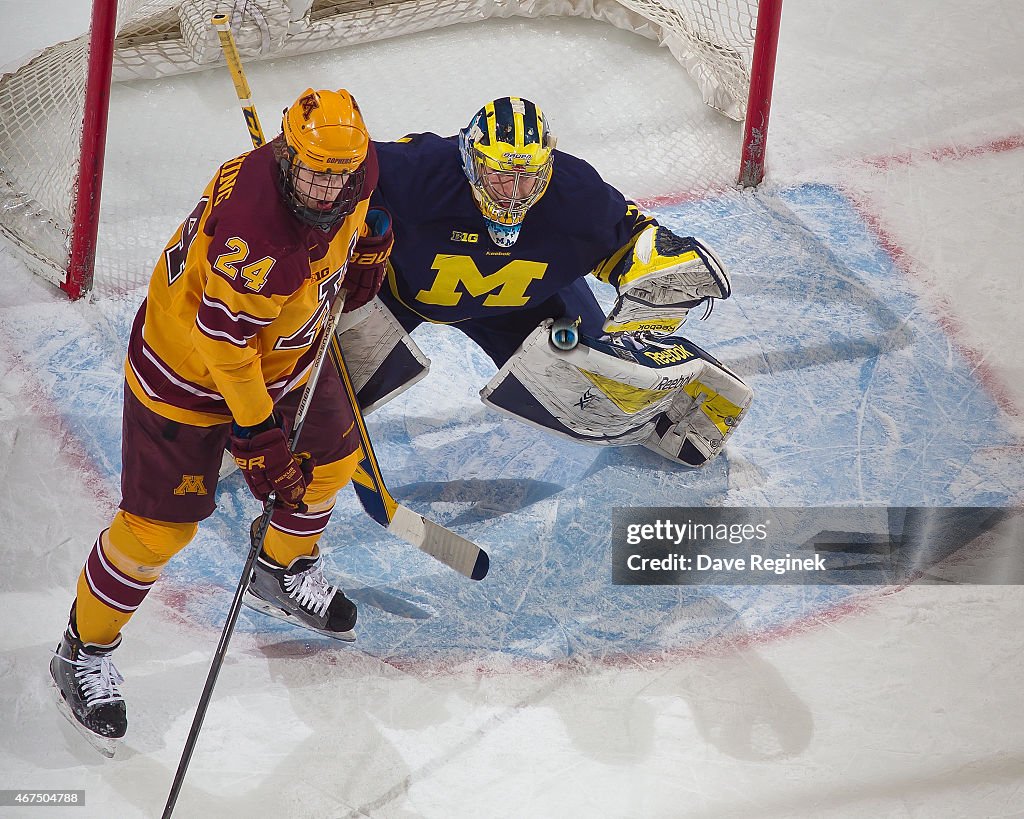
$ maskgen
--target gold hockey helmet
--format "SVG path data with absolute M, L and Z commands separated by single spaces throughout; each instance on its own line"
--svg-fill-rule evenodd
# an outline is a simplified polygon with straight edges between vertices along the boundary
M 357 103 L 350 93 L 342 88 L 336 91 L 307 88 L 283 114 L 282 133 L 286 150 L 280 160 L 283 186 L 293 213 L 303 222 L 328 230 L 354 211 L 366 175 L 364 164 L 369 148 L 369 135 Z

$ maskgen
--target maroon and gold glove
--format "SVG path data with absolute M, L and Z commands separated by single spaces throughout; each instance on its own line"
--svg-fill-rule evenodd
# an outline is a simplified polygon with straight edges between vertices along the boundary
M 272 493 L 276 493 L 276 504 L 303 513 L 307 507 L 301 500 L 312 477 L 314 462 L 308 453 L 294 453 L 289 449 L 284 422 L 273 415 L 265 421 L 253 427 L 243 427 L 233 424 L 230 442 L 232 455 L 243 474 L 252 494 L 264 503 Z
M 366 304 L 374 298 L 380 289 L 386 270 L 386 263 L 394 242 L 390 215 L 384 208 L 374 208 L 368 211 L 365 221 L 366 235 L 362 235 L 357 241 L 342 285 L 348 292 L 343 312 L 348 313 Z

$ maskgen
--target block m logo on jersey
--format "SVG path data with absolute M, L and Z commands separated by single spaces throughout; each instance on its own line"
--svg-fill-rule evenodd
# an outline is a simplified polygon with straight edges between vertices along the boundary
M 207 491 L 205 484 L 203 475 L 182 475 L 181 483 L 175 488 L 173 493 L 177 496 L 182 496 L 188 494 L 206 495 Z
M 548 267 L 547 263 L 519 260 L 511 261 L 489 275 L 483 275 L 470 256 L 437 254 L 432 265 L 437 274 L 430 290 L 420 290 L 416 295 L 416 300 L 424 304 L 443 306 L 456 306 L 464 295 L 457 288 L 461 285 L 466 293 L 474 297 L 490 294 L 483 301 L 483 305 L 489 307 L 522 307 L 530 301 L 524 293 L 532 281 L 542 278 Z

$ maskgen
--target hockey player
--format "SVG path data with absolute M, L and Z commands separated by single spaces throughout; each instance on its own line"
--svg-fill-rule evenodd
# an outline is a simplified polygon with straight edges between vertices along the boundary
M 381 358 L 371 375 L 356 384 L 364 412 L 371 411 L 425 375 L 428 363 L 407 334 L 424 321 L 452 325 L 477 343 L 500 369 L 481 394 L 485 403 L 525 421 L 573 438 L 599 444 L 642 444 L 679 463 L 698 466 L 715 456 L 741 419 L 752 395 L 748 387 L 706 352 L 675 334 L 691 308 L 731 296 L 730 280 L 721 261 L 697 238 L 679 237 L 628 201 L 584 161 L 555 149 L 555 139 L 540 108 L 529 100 L 510 96 L 487 103 L 455 137 L 419 133 L 393 143 L 376 143 L 381 175 L 372 201 L 392 214 L 396 240 L 379 300 L 351 317 L 341 336 L 345 348 Z M 603 313 L 586 280 L 588 272 L 617 288 L 618 298 L 608 316 Z M 584 343 L 572 350 L 577 333 Z
M 266 145 L 223 163 L 160 256 L 131 332 L 125 370 L 122 457 L 122 501 L 112 524 L 97 537 L 80 575 L 67 629 L 49 666 L 65 714 L 107 756 L 127 729 L 126 709 L 111 656 L 121 641 L 121 630 L 141 604 L 167 562 L 195 536 L 198 522 L 213 514 L 221 453 L 228 444 L 254 496 L 263 501 L 276 492 L 277 504 L 246 596 L 259 607 L 341 639 L 352 639 L 357 611 L 341 590 L 325 579 L 316 542 L 329 521 L 337 491 L 350 480 L 359 457 L 353 412 L 334 369 L 322 369 L 301 434 L 301 452 L 291 452 L 286 441 L 330 305 L 344 287 L 349 311 L 373 299 L 383 274 L 383 263 L 366 263 L 366 258 L 385 259 L 392 238 L 385 213 L 368 216 L 369 198 L 377 179 L 377 158 L 357 104 L 346 90 L 306 90 L 283 114 L 282 133 Z M 383 225 L 379 234 L 359 235 L 365 222 Z

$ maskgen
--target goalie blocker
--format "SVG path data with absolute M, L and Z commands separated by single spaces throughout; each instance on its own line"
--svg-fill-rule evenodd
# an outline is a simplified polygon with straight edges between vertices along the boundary
M 614 342 L 582 337 L 572 350 L 557 349 L 550 341 L 554 320 L 547 320 L 537 327 L 480 393 L 483 403 L 520 420 L 578 441 L 607 446 L 642 445 L 677 463 L 698 468 L 716 456 L 741 421 L 752 398 L 752 389 L 699 346 L 680 336 L 619 336 Z M 365 413 L 377 408 L 426 375 L 430 362 L 381 303 L 376 300 L 345 317 L 338 336 L 345 352 L 362 365 L 352 378 Z

